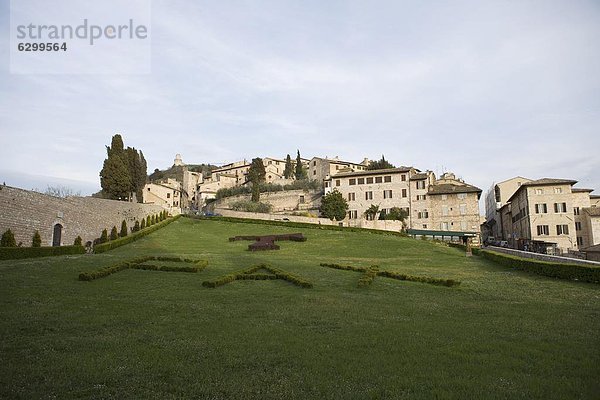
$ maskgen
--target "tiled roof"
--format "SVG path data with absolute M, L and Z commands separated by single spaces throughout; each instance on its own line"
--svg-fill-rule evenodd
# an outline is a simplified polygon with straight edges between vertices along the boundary
M 595 189 L 579 188 L 572 188 L 572 192 L 574 193 L 587 192 L 593 192 L 594 190 Z
M 428 175 L 427 173 L 417 173 L 419 174 L 412 175 L 410 178 L 410 180 L 423 180 L 427 179 Z
M 339 173 L 331 177 L 333 178 L 347 177 L 354 176 L 380 175 L 390 174 L 405 173 L 410 171 L 412 167 L 398 167 L 400 168 L 386 169 L 374 170 L 358 171 Z
M 591 207 L 587 208 L 583 208 L 583 209 L 588 215 L 593 216 L 595 217 L 600 216 L 600 207 Z
M 482 190 L 474 186 L 467 184 L 434 184 L 429 187 L 428 194 L 433 195 L 443 194 L 464 193 L 477 193 L 481 194 Z
M 528 182 L 523 183 L 512 195 L 506 202 L 510 202 L 524 187 L 539 186 L 553 185 L 566 184 L 573 185 L 578 182 L 574 180 L 563 179 L 547 178 L 543 178 L 541 179 L 535 180 Z

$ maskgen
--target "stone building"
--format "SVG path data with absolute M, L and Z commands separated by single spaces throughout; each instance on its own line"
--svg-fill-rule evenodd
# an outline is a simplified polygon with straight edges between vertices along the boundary
M 187 196 L 182 189 L 182 183 L 174 179 L 170 178 L 161 183 L 149 183 L 144 186 L 143 193 L 143 204 L 151 204 L 160 206 L 173 215 L 180 214 L 182 209 L 187 205 Z
M 485 214 L 494 215 L 493 219 L 498 226 L 496 238 L 506 241 L 510 247 L 529 251 L 561 253 L 569 251 L 576 251 L 600 243 L 600 217 L 595 197 L 590 195 L 593 189 L 582 189 L 572 187 L 578 182 L 574 180 L 545 178 L 537 180 L 523 180 L 513 193 L 500 208 L 492 213 L 489 209 Z M 485 224 L 491 223 L 489 218 Z
M 327 158 L 313 157 L 308 163 L 308 178 L 312 180 L 317 180 L 320 184 L 334 175 L 345 172 L 353 172 L 364 171 L 367 169 L 369 162 L 368 158 L 365 158 L 362 163 L 356 163 L 340 160 L 337 156 L 331 159 Z
M 485 203 L 486 217 L 485 226 L 488 230 L 490 236 L 496 238 L 502 237 L 502 228 L 499 217 L 499 210 L 506 204 L 509 199 L 523 183 L 532 181 L 530 179 L 518 176 L 495 184 L 486 192 L 485 199 Z
M 92 241 L 100 236 L 104 228 L 109 232 L 114 225 L 119 230 L 124 219 L 129 228 L 133 227 L 136 220 L 140 221 L 150 215 L 155 215 L 164 210 L 159 206 L 88 197 L 71 196 L 64 198 L 51 196 L 32 191 L 6 186 L 0 186 L 0 233 L 10 229 L 14 233 L 17 243 L 21 242 L 23 246 L 31 246 L 33 233 L 38 230 L 42 240 L 42 246 L 72 245 L 77 236 L 81 237 L 84 244 L 88 241 Z

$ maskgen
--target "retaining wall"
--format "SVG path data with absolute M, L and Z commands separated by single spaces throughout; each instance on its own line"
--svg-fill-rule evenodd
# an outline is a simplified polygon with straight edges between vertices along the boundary
M 483 249 L 488 250 L 520 257 L 525 258 L 538 260 L 542 261 L 563 263 L 570 264 L 578 264 L 585 265 L 600 266 L 600 262 L 586 260 L 582 260 L 573 258 L 556 256 L 537 253 L 529 252 L 518 250 L 500 247 L 492 246 L 488 246 Z

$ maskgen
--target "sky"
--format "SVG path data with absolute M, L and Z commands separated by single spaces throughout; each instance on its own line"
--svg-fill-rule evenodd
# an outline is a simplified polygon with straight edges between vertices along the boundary
M 126 145 L 143 150 L 149 170 L 169 168 L 178 152 L 187 164 L 220 164 L 257 157 L 284 157 L 299 150 L 304 158 L 329 156 L 356 162 L 384 157 L 393 163 L 441 173 L 448 170 L 486 192 L 492 184 L 515 176 L 578 179 L 578 186 L 600 190 L 600 7 L 599 1 L 252 1 L 151 1 L 150 73 L 18 74 L 10 72 L 10 1 L 0 0 L 0 115 L 0 182 L 28 189 L 63 184 L 85 195 L 99 190 L 99 173 L 113 134 L 121 133 Z M 107 61 L 118 62 L 124 55 L 116 52 Z

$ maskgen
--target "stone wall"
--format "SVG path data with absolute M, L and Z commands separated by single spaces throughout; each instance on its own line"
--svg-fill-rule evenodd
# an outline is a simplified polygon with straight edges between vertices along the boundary
M 30 246 L 34 232 L 38 230 L 42 239 L 42 246 L 52 246 L 54 226 L 58 224 L 62 225 L 61 245 L 72 245 L 77 236 L 81 236 L 84 244 L 99 237 L 103 229 L 107 229 L 109 233 L 111 228 L 115 225 L 119 231 L 122 221 L 126 221 L 129 228 L 133 227 L 135 220 L 141 220 L 149 215 L 158 214 L 163 210 L 161 206 L 86 197 L 74 197 L 60 198 L 46 195 L 36 192 L 5 186 L 0 186 L 0 234 L 9 229 L 13 231 L 17 243 L 22 242 L 23 246 Z
M 590 265 L 595 266 L 600 266 L 600 262 L 591 261 L 585 260 L 581 260 L 573 258 L 549 255 L 518 250 L 512 249 L 493 246 L 488 246 L 483 249 L 501 253 L 524 258 L 533 259 L 541 261 L 574 264 Z
M 260 202 L 272 204 L 273 208 L 273 212 L 297 211 L 308 210 L 315 210 L 319 208 L 321 200 L 322 194 L 320 190 L 304 191 L 306 190 L 291 190 L 287 191 L 260 193 Z M 227 209 L 231 208 L 231 204 L 241 200 L 249 201 L 252 195 L 237 195 L 218 200 L 214 204 L 214 209 Z

